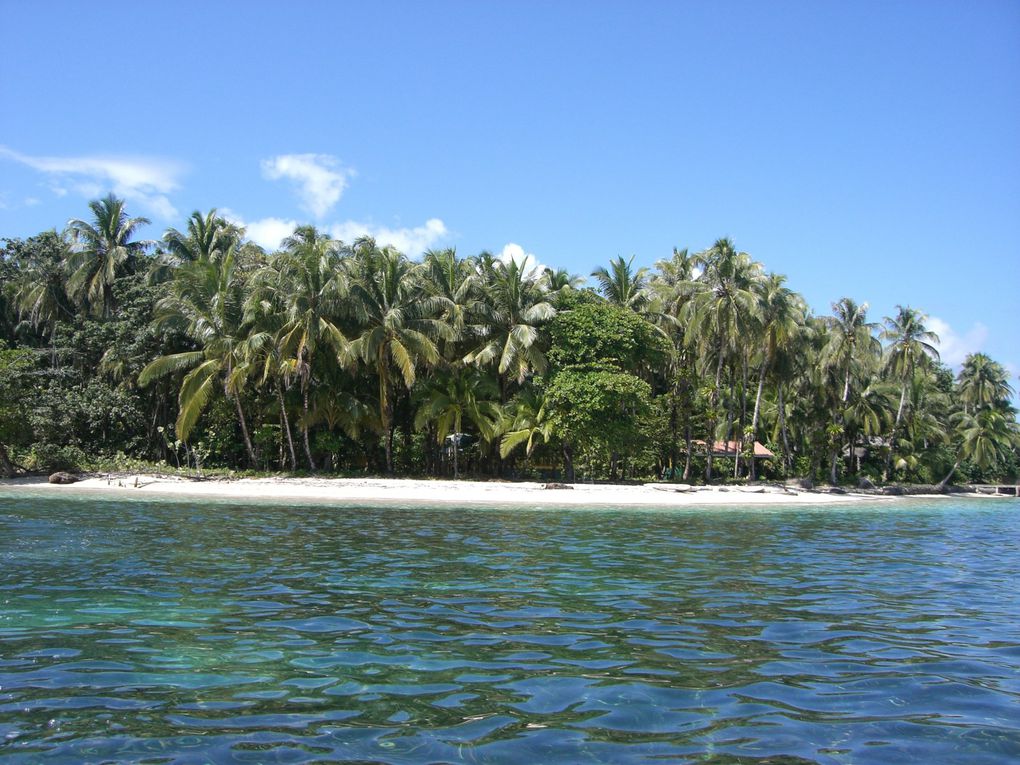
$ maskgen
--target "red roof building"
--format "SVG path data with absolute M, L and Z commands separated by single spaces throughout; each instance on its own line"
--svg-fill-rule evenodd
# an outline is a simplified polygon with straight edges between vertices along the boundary
M 714 457 L 734 457 L 741 449 L 741 441 L 729 440 L 727 441 L 715 441 L 713 445 L 712 453 Z M 765 459 L 775 457 L 774 453 L 755 440 L 753 447 L 753 455 L 755 459 Z M 692 443 L 704 450 L 706 441 L 701 440 L 694 440 Z

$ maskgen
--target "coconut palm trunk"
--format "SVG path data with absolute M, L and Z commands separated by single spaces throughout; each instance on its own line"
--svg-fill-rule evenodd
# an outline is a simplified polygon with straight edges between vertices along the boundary
M 256 468 L 258 464 L 257 454 L 254 448 L 250 437 L 246 419 L 239 395 L 232 395 L 227 391 L 228 398 L 233 398 L 236 408 L 242 433 L 248 456 L 249 462 L 252 468 Z
M 757 429 L 760 413 L 760 405 L 767 371 L 769 364 L 769 360 L 767 357 L 763 362 L 760 371 L 751 426 L 752 454 L 750 468 L 750 475 L 752 480 L 757 480 L 757 462 L 754 457 L 753 448 L 754 439 L 757 434 Z
M 15 470 L 5 446 L 0 442 L 0 471 L 1 469 L 5 478 L 14 478 Z
M 309 413 L 309 407 L 308 384 L 304 383 L 302 386 L 302 403 L 303 407 L 302 428 L 303 443 L 308 463 L 312 472 L 316 471 L 317 467 L 314 461 L 310 445 L 308 421 Z
M 393 474 L 392 446 L 391 429 L 392 411 L 390 403 L 388 373 L 388 361 L 386 355 L 387 348 L 383 343 L 378 349 L 376 361 L 379 386 L 380 414 L 380 423 L 384 441 L 386 468 L 388 474 Z
M 724 335 L 720 332 L 717 367 L 715 377 L 715 384 L 713 390 L 710 409 L 711 409 L 711 414 L 708 426 L 709 433 L 706 441 L 707 451 L 706 470 L 705 474 L 706 482 L 711 482 L 712 476 L 712 464 L 715 438 L 716 418 L 716 410 L 721 382 L 721 377 L 723 365 Z
M 957 458 L 948 474 L 939 482 L 938 487 L 941 491 L 949 482 L 956 471 L 959 467 L 961 463 L 961 459 Z
M 460 414 L 458 413 L 455 418 L 455 433 L 453 434 L 454 460 L 454 476 L 455 480 L 459 479 L 459 463 L 458 459 L 459 449 L 459 441 L 462 425 L 462 419 Z
M 281 414 L 281 421 L 286 437 L 289 452 L 291 468 L 297 471 L 297 460 L 289 421 L 284 400 L 282 386 L 278 383 L 276 387 L 279 406 Z
M 691 464 L 691 453 L 693 441 L 693 432 L 688 418 L 687 425 L 685 430 L 686 448 L 685 462 L 683 474 L 683 478 L 685 481 L 689 479 Z
M 784 387 L 780 383 L 778 393 L 778 400 L 780 429 L 784 450 L 784 470 L 788 474 L 792 465 L 785 412 L 784 393 Z

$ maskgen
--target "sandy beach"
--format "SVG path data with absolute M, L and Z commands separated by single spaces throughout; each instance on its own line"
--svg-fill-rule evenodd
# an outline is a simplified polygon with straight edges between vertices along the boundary
M 135 497 L 204 498 L 227 500 L 292 501 L 345 504 L 365 503 L 443 505 L 585 506 L 674 507 L 701 505 L 786 505 L 843 503 L 886 498 L 854 493 L 834 494 L 775 486 L 731 487 L 686 487 L 674 484 L 608 485 L 574 484 L 572 489 L 547 489 L 543 483 L 521 482 L 425 480 L 370 478 L 287 478 L 279 477 L 195 480 L 186 478 L 138 474 L 90 477 L 70 485 L 49 484 L 44 477 L 0 480 L 0 493 L 25 490 L 53 495 L 101 494 L 121 498 Z

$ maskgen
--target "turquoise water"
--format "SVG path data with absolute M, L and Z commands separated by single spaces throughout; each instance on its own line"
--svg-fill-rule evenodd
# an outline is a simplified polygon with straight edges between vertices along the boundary
M 1005 763 L 1020 760 L 1020 504 L 1015 501 L 943 501 L 807 509 L 646 511 L 284 507 L 54 499 L 0 494 L 0 762 L 279 763 L 332 762 L 412 763 L 695 762 L 728 763 Z

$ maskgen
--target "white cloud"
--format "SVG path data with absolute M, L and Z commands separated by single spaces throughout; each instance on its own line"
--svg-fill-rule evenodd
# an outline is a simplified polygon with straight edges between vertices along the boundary
M 352 243 L 361 236 L 373 237 L 379 246 L 391 246 L 411 257 L 416 257 L 447 237 L 450 233 L 443 221 L 438 218 L 430 218 L 423 225 L 415 227 L 390 228 L 356 221 L 347 221 L 334 224 L 328 227 L 330 235 L 348 244 Z
M 20 163 L 46 175 L 55 194 L 63 197 L 69 189 L 89 198 L 99 196 L 108 191 L 140 205 L 161 218 L 171 219 L 178 213 L 167 196 L 180 187 L 179 179 L 186 169 L 181 163 L 161 158 L 112 156 L 101 155 L 69 157 L 26 155 L 0 145 L 0 157 Z
M 936 333 L 941 341 L 937 344 L 942 362 L 952 367 L 957 367 L 962 364 L 967 355 L 981 351 L 987 339 L 988 331 L 986 326 L 978 322 L 974 323 L 971 328 L 962 334 L 957 333 L 948 323 L 938 317 L 930 316 L 927 322 L 928 329 Z
M 538 261 L 534 253 L 526 252 L 522 246 L 516 243 L 510 242 L 505 245 L 497 258 L 505 263 L 514 262 L 518 264 L 526 274 L 533 274 L 537 276 L 543 272 L 546 266 Z
M 409 256 L 417 256 L 447 236 L 449 232 L 441 219 L 434 218 L 428 220 L 421 226 L 410 228 L 389 228 L 356 221 L 347 221 L 332 224 L 321 229 L 334 238 L 348 244 L 363 236 L 373 237 L 379 246 L 392 246 Z M 249 221 L 229 208 L 220 208 L 219 212 L 227 220 L 246 229 L 246 238 L 271 251 L 279 249 L 283 240 L 292 234 L 299 224 L 297 220 L 272 217 Z
M 343 168 L 336 158 L 328 154 L 299 154 L 281 155 L 261 161 L 262 175 L 271 180 L 287 179 L 294 183 L 303 206 L 317 218 L 322 218 L 337 204 L 347 186 L 348 179 L 355 174 L 352 170 Z
M 283 240 L 291 235 L 299 224 L 294 220 L 290 220 L 273 217 L 269 217 L 252 221 L 246 221 L 239 215 L 228 208 L 220 208 L 219 213 L 226 220 L 245 229 L 245 237 L 268 251 L 278 250 Z

